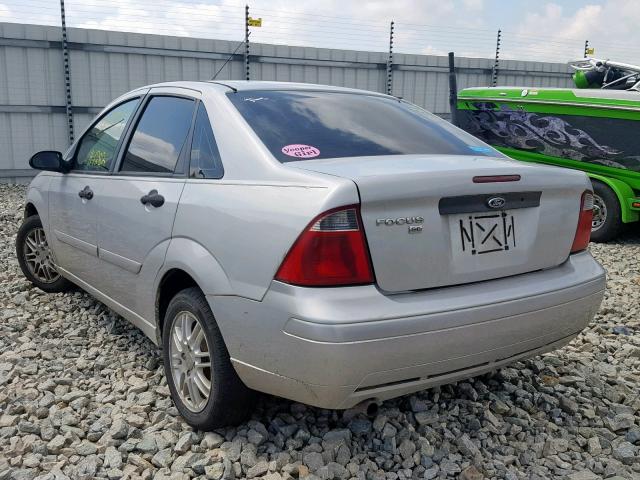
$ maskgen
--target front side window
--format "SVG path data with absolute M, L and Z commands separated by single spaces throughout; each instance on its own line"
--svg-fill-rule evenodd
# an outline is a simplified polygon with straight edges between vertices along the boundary
M 140 98 L 134 98 L 117 106 L 106 114 L 90 129 L 80 141 L 77 150 L 74 163 L 74 170 L 108 172 L 114 160 L 118 143 L 128 122 L 138 105 Z
M 155 96 L 148 102 L 132 136 L 121 166 L 119 171 L 128 172 L 173 173 L 186 140 L 191 124 L 195 101 L 191 99 L 165 96 Z
M 223 176 L 224 170 L 211 125 L 204 106 L 201 102 L 196 114 L 191 151 L 191 166 L 192 176 L 199 178 L 212 178 L 217 179 Z
M 504 156 L 488 145 L 419 107 L 398 99 L 374 95 L 321 91 L 240 91 L 226 94 L 229 99 L 273 155 L 281 162 L 332 158 L 389 155 L 423 154 Z

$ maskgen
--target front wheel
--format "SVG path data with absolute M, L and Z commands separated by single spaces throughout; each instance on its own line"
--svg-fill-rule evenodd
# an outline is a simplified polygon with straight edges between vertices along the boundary
M 56 293 L 68 291 L 73 288 L 73 284 L 59 274 L 54 263 L 52 254 L 40 219 L 37 214 L 26 218 L 19 229 L 16 239 L 16 253 L 19 265 L 26 278 L 37 287 L 48 293 Z
M 617 196 L 613 190 L 603 183 L 594 179 L 592 182 L 594 191 L 594 205 L 591 236 L 591 241 L 596 242 L 606 242 L 615 239 L 619 234 L 623 227 L 621 216 L 621 207 Z
M 227 349 L 212 312 L 201 290 L 192 287 L 181 291 L 170 301 L 165 317 L 163 332 L 163 352 L 165 373 L 174 402 L 178 410 L 187 423 L 196 429 L 207 430 L 240 423 L 247 417 L 253 405 L 254 393 L 243 384 L 232 366 Z

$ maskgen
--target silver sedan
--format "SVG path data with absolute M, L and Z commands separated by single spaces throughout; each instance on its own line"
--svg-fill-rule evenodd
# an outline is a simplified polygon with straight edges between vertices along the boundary
M 59 292 L 78 285 L 133 323 L 162 348 L 168 384 L 177 407 L 189 424 L 204 430 L 241 421 L 250 410 L 255 389 L 324 408 L 372 407 L 386 399 L 472 376 L 565 345 L 589 323 L 601 303 L 605 286 L 604 271 L 587 250 L 594 200 L 588 178 L 582 172 L 516 162 L 443 120 L 404 100 L 372 92 L 305 84 L 230 81 L 167 83 L 140 88 L 124 95 L 105 108 L 67 152 L 42 151 L 31 158 L 30 166 L 42 170 L 28 190 L 24 222 L 17 237 L 17 256 L 25 276 L 46 292 Z

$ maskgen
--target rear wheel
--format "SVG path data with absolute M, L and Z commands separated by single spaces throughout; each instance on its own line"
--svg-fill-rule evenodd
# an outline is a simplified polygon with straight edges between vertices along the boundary
M 196 429 L 207 430 L 240 423 L 248 416 L 253 405 L 254 393 L 244 385 L 237 375 L 230 361 L 229 355 L 212 312 L 201 290 L 192 287 L 181 291 L 170 301 L 165 317 L 163 332 L 163 351 L 165 372 L 174 403 L 186 422 Z
M 607 242 L 617 237 L 621 231 L 623 227 L 621 216 L 621 207 L 617 196 L 613 190 L 603 183 L 594 179 L 592 182 L 594 190 L 594 205 L 591 237 L 591 241 L 598 242 Z
M 16 239 L 16 254 L 21 269 L 26 278 L 43 291 L 50 293 L 55 293 L 67 291 L 73 288 L 73 284 L 59 274 L 54 263 L 52 254 L 42 224 L 38 215 L 26 217 L 19 230 Z

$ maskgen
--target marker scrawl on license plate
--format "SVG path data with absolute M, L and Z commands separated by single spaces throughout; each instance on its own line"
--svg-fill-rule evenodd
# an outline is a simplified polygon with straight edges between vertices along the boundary
M 514 216 L 505 212 L 500 213 L 471 215 L 466 220 L 460 219 L 459 222 L 462 251 L 465 252 L 470 251 L 472 255 L 502 251 L 506 251 L 516 246 L 515 227 Z

